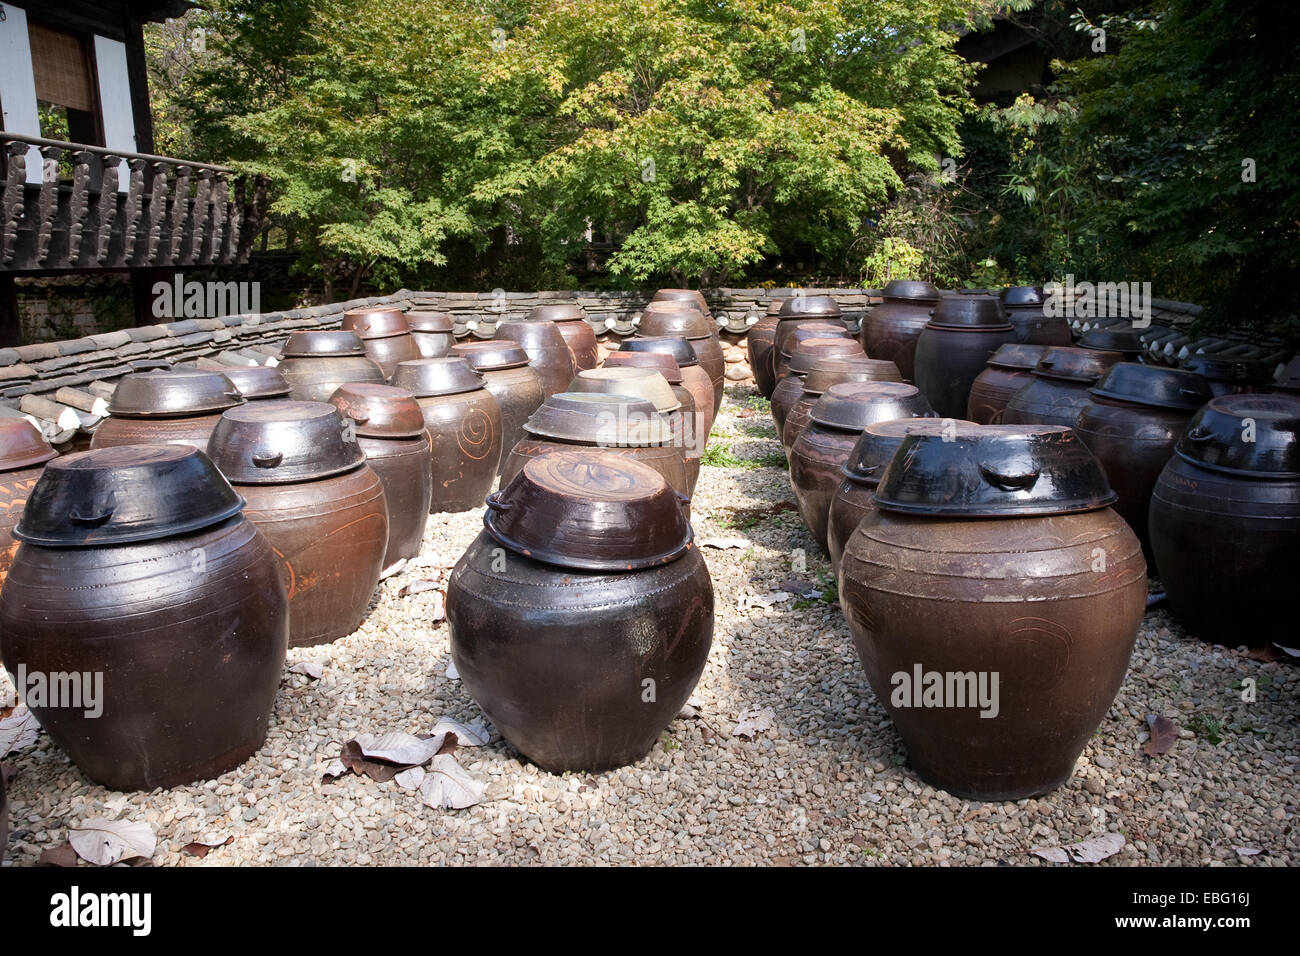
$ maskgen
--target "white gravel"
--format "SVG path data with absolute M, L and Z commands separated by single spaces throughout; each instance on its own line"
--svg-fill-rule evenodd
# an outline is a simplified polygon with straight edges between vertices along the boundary
M 741 592 L 768 595 L 790 576 L 814 582 L 830 573 L 792 509 L 748 523 L 736 509 L 765 509 L 792 498 L 783 468 L 704 467 L 694 506 L 697 538 L 745 536 L 753 549 L 704 550 L 716 588 L 717 624 L 710 659 L 697 690 L 698 717 L 676 719 L 650 754 L 631 768 L 593 776 L 547 774 L 520 760 L 498 736 L 485 748 L 457 752 L 462 765 L 489 782 L 486 802 L 462 811 L 433 810 L 396 785 L 349 775 L 324 784 L 321 771 L 358 732 L 428 733 L 443 715 L 471 721 L 481 716 L 456 679 L 447 678 L 447 625 L 430 620 L 438 592 L 397 597 L 404 583 L 444 574 L 482 525 L 479 513 L 432 516 L 420 562 L 381 583 L 373 611 L 358 632 L 330 646 L 290 650 L 289 663 L 317 661 L 325 668 L 321 680 L 286 673 L 267 743 L 257 756 L 217 780 L 164 792 L 117 794 L 90 783 L 47 738 L 10 758 L 11 836 L 3 865 L 29 865 L 88 816 L 150 822 L 159 832 L 154 865 L 583 864 L 785 864 L 1048 865 L 1029 851 L 1117 831 L 1127 838 L 1123 850 L 1100 865 L 1129 864 L 1277 866 L 1300 862 L 1297 832 L 1297 671 L 1289 661 L 1263 662 L 1191 639 L 1163 610 L 1147 614 L 1124 688 L 1067 785 L 1041 799 L 981 805 L 927 787 L 910 772 L 900 740 L 866 683 L 841 613 L 835 604 L 736 609 Z M 758 401 L 752 386 L 731 386 L 714 435 L 744 460 L 779 454 L 767 412 L 741 409 Z M 1147 713 L 1169 716 L 1182 730 L 1173 751 L 1156 759 L 1142 756 Z M 749 738 L 731 735 L 743 712 L 771 708 L 772 727 Z M 235 839 L 200 859 L 182 851 L 190 841 Z M 1245 703 L 1237 686 L 1245 677 L 1256 680 L 1257 701 Z M 791 574 L 791 555 L 805 548 L 807 572 Z

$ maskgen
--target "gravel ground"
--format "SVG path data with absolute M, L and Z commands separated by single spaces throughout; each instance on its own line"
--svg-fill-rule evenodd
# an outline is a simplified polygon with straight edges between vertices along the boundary
M 89 783 L 46 737 L 11 758 L 11 839 L 3 865 L 30 865 L 84 819 L 97 816 L 149 822 L 158 830 L 155 866 L 400 864 L 683 864 L 1048 865 L 1030 852 L 1117 831 L 1128 839 L 1121 851 L 1099 865 L 1287 865 L 1300 860 L 1297 832 L 1297 670 L 1289 661 L 1263 661 L 1189 638 L 1165 611 L 1147 613 L 1124 687 L 1068 784 L 1044 798 L 1008 803 L 972 803 L 929 788 L 911 773 L 899 738 L 864 679 L 839 607 L 816 600 L 737 609 L 741 593 L 769 594 L 791 575 L 791 554 L 805 548 L 808 570 L 794 575 L 813 582 L 830 573 L 794 511 L 778 507 L 793 500 L 769 418 L 753 387 L 730 386 L 712 447 L 729 449 L 741 464 L 704 468 L 694 504 L 697 538 L 744 536 L 753 547 L 705 551 L 716 591 L 717 622 L 712 653 L 696 693 L 697 716 L 676 719 L 649 755 L 632 767 L 595 776 L 547 774 L 524 762 L 496 735 L 485 748 L 458 750 L 457 760 L 488 785 L 485 802 L 463 810 L 434 810 L 397 784 L 348 775 L 323 783 L 322 773 L 345 741 L 362 732 L 428 733 L 439 716 L 477 720 L 480 712 L 448 670 L 447 625 L 432 620 L 441 597 L 435 590 L 400 598 L 399 589 L 417 579 L 443 576 L 482 525 L 479 513 L 432 516 L 419 563 L 382 582 L 371 615 L 359 631 L 329 647 L 290 650 L 289 661 L 322 664 L 322 678 L 286 673 L 266 746 L 237 770 L 205 783 L 163 792 L 118 794 Z M 1148 713 L 1163 713 L 1181 728 L 1173 751 L 1153 759 L 1141 755 Z M 732 735 L 743 711 L 772 708 L 772 726 L 750 738 Z M 182 851 L 191 840 L 234 840 L 200 858 Z M 1258 700 L 1245 704 L 1236 686 L 1254 677 Z

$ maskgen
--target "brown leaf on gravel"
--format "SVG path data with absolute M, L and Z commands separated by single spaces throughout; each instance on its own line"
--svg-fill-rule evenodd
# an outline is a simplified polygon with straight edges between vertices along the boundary
M 234 842 L 235 837 L 232 834 L 223 841 L 217 843 L 193 842 L 187 844 L 182 848 L 183 852 L 197 857 L 201 859 L 206 857 L 213 849 L 229 845 Z
M 356 774 L 365 775 L 378 782 L 386 782 L 390 780 L 403 770 L 406 766 L 366 758 L 362 752 L 360 745 L 353 739 L 345 743 L 339 759 L 346 768 Z
M 412 581 L 403 586 L 398 593 L 398 597 L 406 597 L 428 591 L 440 589 L 441 585 L 438 581 L 426 578 Z
M 1151 757 L 1166 753 L 1174 746 L 1178 736 L 1178 729 L 1174 722 L 1161 715 L 1149 714 L 1146 719 L 1150 729 L 1150 738 L 1143 746 L 1143 751 L 1146 756 Z
M 1281 660 L 1289 657 L 1286 653 L 1276 646 L 1272 644 L 1264 645 L 1250 648 L 1246 655 L 1247 659 L 1263 662 L 1271 662 Z
M 68 868 L 77 866 L 79 857 L 69 842 L 65 842 L 61 845 L 53 848 L 49 848 L 41 851 L 38 857 L 36 866 Z

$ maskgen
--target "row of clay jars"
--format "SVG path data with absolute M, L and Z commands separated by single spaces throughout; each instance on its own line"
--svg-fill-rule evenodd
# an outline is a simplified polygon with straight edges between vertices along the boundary
M 1015 333 L 997 298 L 985 295 L 957 295 L 942 298 L 918 338 L 914 355 L 916 384 L 939 415 L 957 420 L 966 414 L 971 387 L 993 354 L 1000 346 L 1014 341 Z
M 911 280 L 895 280 L 886 284 L 882 292 L 882 302 L 870 310 L 861 324 L 861 342 L 867 354 L 874 358 L 892 361 L 897 365 L 905 381 L 915 381 L 915 353 L 917 341 L 930 318 L 930 312 L 939 304 L 940 292 L 931 283 Z
M 382 483 L 388 514 L 389 532 L 383 567 L 388 568 L 419 553 L 432 502 L 433 480 L 431 441 L 419 404 L 409 392 L 392 386 L 376 385 L 345 385 L 336 390 L 330 400 L 346 421 L 351 422 L 357 443 L 365 454 L 367 463 Z
M 781 351 L 774 353 L 775 379 L 778 384 L 789 374 L 789 365 L 793 356 L 805 341 L 833 338 L 848 339 L 852 338 L 846 328 L 839 324 L 822 321 L 800 322 L 800 324 L 785 338 Z M 855 354 L 862 354 L 860 345 Z
M 527 321 L 552 321 L 573 354 L 576 371 L 594 369 L 598 363 L 598 345 L 595 332 L 587 321 L 584 310 L 575 304 L 537 305 L 528 314 Z
M 845 545 L 838 580 L 841 603 L 870 685 L 901 736 L 914 770 L 928 783 L 961 797 L 980 800 L 1018 800 L 1046 792 L 1069 780 L 1082 751 L 1113 702 L 1123 680 L 1146 603 L 1146 568 L 1136 536 L 1107 504 L 1112 499 L 1099 466 L 1068 429 L 959 425 L 954 435 L 907 435 L 891 460 L 875 493 L 873 511 L 865 516 Z M 1103 557 L 1106 573 L 1095 573 Z
M 971 385 L 967 406 L 967 419 L 978 424 L 1001 424 L 1007 404 L 1011 398 L 1032 379 L 1032 372 L 1048 346 L 1032 344 L 1004 344 L 990 357 L 986 366 Z
M 801 516 L 821 551 L 828 555 L 827 523 L 831 501 L 841 480 L 842 469 L 865 427 L 874 422 L 899 418 L 928 417 L 934 414 L 917 387 L 902 383 L 868 382 L 830 386 L 813 407 L 809 424 L 803 429 L 789 453 L 790 477 Z
M 897 368 L 892 362 L 870 359 L 861 354 L 847 357 L 817 358 L 808 373 L 802 377 L 803 392 L 785 416 L 785 425 L 779 437 L 787 450 L 793 446 L 800 433 L 809 421 L 812 408 L 828 388 L 834 385 L 852 382 L 902 382 Z
M 100 713 L 28 701 L 43 729 L 86 775 L 109 790 L 128 791 L 181 786 L 233 770 L 262 746 L 282 676 L 289 631 L 288 601 L 277 558 L 266 536 L 242 513 L 239 497 L 201 451 L 185 445 L 133 445 L 94 450 L 50 460 L 16 530 L 22 538 L 0 596 L 0 656 L 9 672 L 101 674 Z
M 687 339 L 695 353 L 700 366 L 709 375 L 712 391 L 712 411 L 715 418 L 721 405 L 725 380 L 726 363 L 716 325 L 705 315 L 696 309 L 675 303 L 651 302 L 644 310 L 638 322 L 638 333 L 647 337 L 666 336 L 679 336 Z
M 1010 398 L 1003 413 L 1002 422 L 1008 424 L 1030 424 L 1074 426 L 1083 407 L 1090 400 L 1089 390 L 1106 371 L 1124 358 L 1121 353 L 1078 348 L 1049 348 L 1043 354 L 1034 368 L 1032 378 Z
M 700 443 L 706 442 L 714 419 L 712 380 L 706 371 L 700 366 L 697 355 L 691 343 L 684 336 L 665 336 L 643 337 L 639 336 L 620 342 L 618 352 L 645 352 L 669 355 L 677 363 L 682 375 L 682 385 L 691 392 L 697 419 Z
M 604 449 L 569 448 L 530 459 L 516 478 L 489 499 L 483 531 L 451 570 L 446 603 L 452 658 L 465 688 L 501 735 L 525 757 L 549 772 L 597 772 L 631 764 L 646 755 L 688 699 L 708 658 L 714 622 L 714 597 L 708 571 L 670 488 L 656 471 Z
M 57 452 L 44 438 L 36 427 L 24 418 L 0 419 L 0 585 L 3 581 L 19 544 L 12 536 L 12 532 L 21 517 L 29 495 L 42 473 L 47 462 L 57 457 Z
M 497 401 L 500 408 L 502 436 L 502 452 L 497 469 L 498 477 L 502 473 L 509 450 L 524 437 L 524 424 L 543 402 L 546 395 L 540 375 L 531 365 L 527 354 L 520 345 L 508 338 L 458 343 L 452 348 L 450 356 L 464 359 L 482 377 L 484 385 Z
M 789 413 L 803 393 L 804 377 L 809 373 L 816 362 L 821 359 L 863 357 L 861 346 L 849 337 L 815 338 L 804 341 L 792 356 L 785 376 L 779 380 L 770 401 L 770 410 L 775 423 L 778 436 L 783 436 Z
M 974 423 L 923 417 L 913 417 L 876 422 L 867 426 L 855 445 L 842 469 L 843 478 L 833 496 L 827 518 L 827 546 L 833 570 L 837 578 L 845 544 L 861 522 L 873 509 L 874 491 L 891 459 L 904 438 L 911 434 L 951 434 L 956 425 L 968 425 Z
M 674 447 L 671 426 L 658 412 L 651 401 L 630 396 L 585 392 L 565 392 L 550 396 L 525 426 L 526 435 L 510 452 L 501 479 L 503 489 L 533 459 L 551 452 L 585 447 L 638 462 L 660 474 L 681 498 L 683 509 L 689 517 L 690 488 L 680 448 Z
M 401 310 L 386 306 L 377 306 L 345 311 L 341 323 L 341 329 L 356 333 L 362 341 L 365 354 L 379 366 L 385 379 L 389 379 L 399 362 L 420 358 L 422 354 L 405 316 Z
M 442 358 L 422 359 L 400 363 L 391 384 L 412 394 L 420 406 L 431 443 L 433 488 L 430 512 L 459 512 L 480 509 L 496 477 L 503 453 L 503 425 L 500 403 L 486 387 L 483 378 L 462 358 L 447 356 Z
M 680 419 L 680 426 L 675 426 L 675 434 L 680 434 L 689 490 L 692 497 L 699 477 L 707 434 L 700 429 L 706 418 L 696 412 L 694 395 L 684 384 L 683 370 L 670 354 L 618 350 L 608 354 L 603 364 L 605 368 L 633 368 L 654 370 L 663 376 L 679 406 L 678 410 L 669 416 L 670 422 Z
M 748 361 L 760 394 L 765 398 L 770 399 L 776 385 L 773 350 L 776 329 L 779 322 L 778 310 L 781 304 L 775 301 L 769 304 L 769 312 L 749 328 L 746 337 L 746 346 Z
M 254 403 L 227 411 L 214 430 L 208 448 L 209 457 L 246 501 L 245 516 L 263 532 L 280 561 L 290 606 L 290 644 L 298 646 L 330 642 L 349 635 L 362 623 L 384 565 L 389 536 L 388 506 L 382 482 L 367 460 L 355 434 L 355 422 L 346 421 L 332 403 L 292 402 Z

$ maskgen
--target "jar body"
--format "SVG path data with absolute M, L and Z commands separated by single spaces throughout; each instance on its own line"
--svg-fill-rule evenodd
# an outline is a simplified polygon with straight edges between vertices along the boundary
M 484 388 L 472 391 L 440 396 L 417 397 L 431 439 L 433 491 L 429 512 L 459 512 L 481 508 L 497 474 L 502 454 L 502 420 L 500 407 L 493 395 Z
M 861 433 L 828 428 L 812 421 L 801 433 L 790 451 L 790 477 L 801 516 L 822 552 L 828 555 L 827 524 L 831 502 L 842 477 L 842 471 Z
M 452 332 L 437 332 L 412 330 L 411 334 L 421 358 L 438 358 L 447 356 L 455 342 L 455 338 Z
M 804 380 L 805 376 L 798 374 L 789 374 L 777 382 L 770 400 L 771 411 L 776 427 L 777 434 L 781 437 L 784 444 L 784 433 L 790 412 L 803 393 Z
M 11 535 L 22 515 L 27 499 L 44 469 L 42 465 L 0 473 L 0 585 L 2 585 L 14 555 L 21 543 Z
M 874 510 L 874 486 L 843 478 L 835 490 L 828 513 L 827 526 L 827 548 L 834 574 L 838 578 L 843 550 L 850 536 L 865 517 Z
M 1068 322 L 1063 316 L 1044 316 L 1040 307 L 1033 309 L 1005 308 L 1006 313 L 1015 330 L 1015 341 L 1019 343 L 1059 347 L 1070 347 L 1073 341 Z
M 277 366 L 290 385 L 290 400 L 328 402 L 329 398 L 341 384 L 385 384 L 385 374 L 378 364 L 367 356 L 327 355 L 285 359 Z
M 1007 405 L 1014 394 L 1034 379 L 1030 370 L 987 366 L 977 377 L 971 386 L 965 418 L 978 424 L 1001 424 Z
M 1014 341 L 1014 331 L 966 331 L 927 326 L 918 337 L 915 352 L 915 383 L 940 417 L 960 419 L 966 415 L 972 384 L 985 368 L 990 357 L 1000 346 Z
M 598 346 L 595 332 L 587 321 L 582 319 L 559 321 L 555 323 L 560 333 L 573 355 L 576 372 L 596 368 L 598 364 Z
M 421 358 L 422 354 L 413 336 L 409 331 L 398 335 L 375 338 L 363 338 L 363 346 L 367 357 L 378 365 L 385 380 L 389 379 L 400 362 Z
M 904 381 L 915 382 L 915 349 L 922 329 L 928 324 L 931 312 L 937 304 L 937 300 L 907 300 L 886 298 L 866 315 L 861 325 L 861 343 L 869 358 L 894 361 Z
M 529 365 L 515 368 L 482 371 L 485 387 L 497 400 L 501 413 L 502 449 L 497 470 L 499 476 L 503 470 L 510 449 L 525 436 L 524 426 L 529 417 L 540 407 L 545 398 L 540 376 Z
M 388 540 L 389 521 L 382 482 L 367 464 L 343 474 L 314 481 L 269 485 L 236 485 L 236 489 L 247 501 L 245 514 L 265 535 L 280 560 L 282 574 L 289 599 L 291 647 L 328 643 L 351 634 L 363 621 L 383 567 Z
M 1296 628 L 1292 590 L 1300 560 L 1300 479 L 1254 479 L 1198 467 L 1176 455 L 1167 462 L 1154 487 L 1149 509 L 1149 533 L 1157 569 L 1173 612 L 1194 636 L 1220 644 L 1261 646 L 1275 640 L 1294 647 Z
M 427 429 L 422 435 L 405 439 L 381 438 L 358 436 L 357 440 L 367 459 L 367 463 L 381 482 L 387 507 L 389 527 L 388 541 L 382 565 L 385 569 L 402 559 L 414 557 L 419 553 L 429 513 L 433 490 L 430 442 Z
M 208 441 L 212 431 L 221 417 L 221 413 L 169 418 L 134 418 L 122 416 L 110 416 L 102 420 L 96 428 L 90 444 L 91 449 L 140 444 L 174 444 L 187 445 L 206 452 Z
M 760 393 L 766 398 L 770 399 L 776 384 L 773 360 L 773 349 L 776 326 L 779 320 L 777 316 L 765 316 L 749 329 L 746 335 L 746 347 L 750 366 Z
M 675 398 L 681 403 L 681 408 L 676 412 L 668 416 L 671 422 L 675 421 L 681 423 L 676 426 L 679 430 L 682 455 L 685 468 L 689 496 L 693 496 L 700 472 L 702 455 L 704 450 L 704 435 L 699 434 L 698 430 L 702 420 L 695 410 L 694 397 L 690 390 L 681 385 L 672 385 L 671 388 Z
M 1195 412 L 1135 405 L 1094 396 L 1084 407 L 1074 428 L 1077 435 L 1101 462 L 1111 487 L 1119 496 L 1113 507 L 1128 523 L 1140 540 L 1148 563 L 1154 562 L 1148 530 L 1148 508 L 1157 479 L 1174 452 L 1174 448 Z
M 725 380 L 725 357 L 719 341 L 714 335 L 709 337 L 689 339 L 690 344 L 696 353 L 700 366 L 709 377 L 711 388 L 711 408 L 715 417 L 721 405 Z
M 702 430 L 701 443 L 706 442 L 716 415 L 713 403 L 714 390 L 708 374 L 699 364 L 682 367 L 683 386 L 691 392 L 694 402 L 697 423 Z
M 83 689 L 92 675 L 100 675 L 99 715 L 88 718 L 85 706 L 31 707 L 43 727 L 86 775 L 109 789 L 127 791 L 178 786 L 217 776 L 236 767 L 262 746 L 281 677 L 289 633 L 289 602 L 270 543 L 248 519 L 238 516 L 198 532 L 164 539 L 107 547 L 53 548 L 21 544 L 0 597 L 0 652 L 10 673 L 82 675 Z
M 1007 403 L 1002 419 L 1002 424 L 1036 424 L 1074 427 L 1083 408 L 1091 398 L 1089 391 L 1094 382 L 1055 379 L 1034 375 L 1028 383 L 1014 394 Z
M 848 540 L 841 562 L 839 596 L 870 685 L 900 732 L 914 768 L 923 779 L 958 796 L 980 800 L 1015 800 L 1051 791 L 1071 777 L 1078 756 L 1112 704 L 1125 675 L 1146 600 L 1146 569 L 1137 540 L 1123 520 L 1108 508 L 1079 514 L 997 519 L 939 519 L 904 515 L 878 510 L 866 517 Z M 927 696 L 935 678 L 940 677 L 939 697 Z
M 505 550 L 483 531 L 458 562 L 448 583 L 447 612 L 453 659 L 464 686 L 496 728 L 514 748 L 547 772 L 600 771 L 631 764 L 647 754 L 689 697 L 700 677 L 711 645 L 714 619 L 712 584 L 698 548 L 667 564 L 650 570 L 616 573 L 582 571 L 545 565 Z

